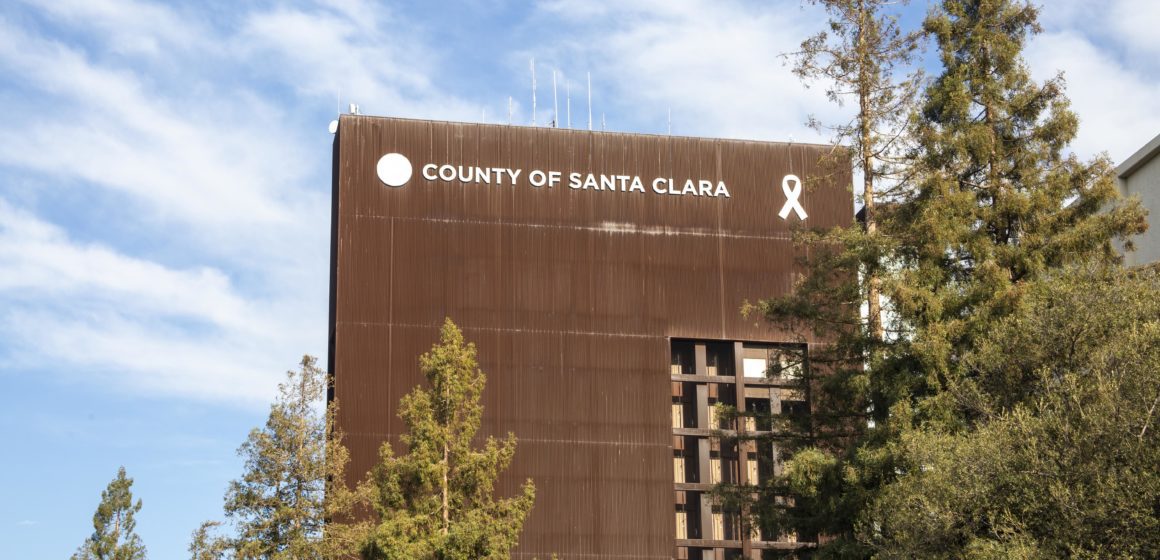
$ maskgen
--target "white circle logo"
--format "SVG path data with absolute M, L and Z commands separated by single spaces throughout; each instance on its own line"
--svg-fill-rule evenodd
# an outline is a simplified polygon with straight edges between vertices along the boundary
M 390 153 L 381 157 L 378 162 L 376 168 L 378 176 L 383 183 L 390 187 L 401 187 L 407 183 L 411 177 L 413 169 L 410 161 L 404 155 L 397 153 Z

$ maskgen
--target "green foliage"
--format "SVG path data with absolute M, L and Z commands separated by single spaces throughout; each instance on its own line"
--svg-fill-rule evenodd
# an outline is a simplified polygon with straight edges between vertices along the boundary
M 758 513 L 763 524 L 830 535 L 819 557 L 852 558 L 894 554 L 877 535 L 870 513 L 903 477 L 914 471 L 913 445 L 948 445 L 1028 407 L 1027 394 L 1047 399 L 1039 369 L 1056 348 L 1041 347 L 1046 356 L 986 346 L 996 325 L 1027 312 L 1034 287 L 1079 263 L 1100 267 L 1119 262 L 1112 246 L 1147 228 L 1138 201 L 1118 201 L 1111 164 L 1104 156 L 1085 162 L 1064 152 L 1077 131 L 1078 119 L 1069 109 L 1059 76 L 1042 84 L 1032 81 L 1020 55 L 1027 36 L 1038 31 L 1036 9 L 1017 0 L 947 0 L 925 20 L 924 31 L 936 41 L 944 72 L 927 87 L 910 127 L 913 147 L 889 199 L 874 215 L 875 228 L 845 228 L 800 234 L 799 240 L 812 244 L 807 273 L 791 296 L 761 302 L 751 309 L 778 323 L 831 341 L 810 356 L 815 429 L 812 444 L 795 452 L 771 489 L 794 496 L 793 507 L 766 506 Z M 978 556 L 1032 556 L 1042 549 L 1036 533 L 1013 527 L 1009 538 L 977 541 L 972 548 Z M 861 317 L 860 307 L 868 301 L 872 311 L 878 288 L 884 301 L 881 316 Z
M 1038 31 L 1036 10 L 1029 4 L 1007 0 L 945 0 L 942 11 L 929 16 L 924 26 L 937 41 L 945 72 L 927 89 L 921 117 L 916 121 L 919 173 L 914 194 L 896 208 L 884 228 L 896 240 L 898 271 L 884 287 L 907 333 L 896 373 L 879 388 L 889 401 L 910 400 L 915 406 L 915 420 L 955 427 L 972 420 L 943 391 L 961 375 L 959 362 L 966 348 L 991 324 L 1017 309 L 1024 294 L 1021 284 L 1076 261 L 1116 262 L 1112 242 L 1145 230 L 1144 214 L 1136 202 L 1117 205 L 1112 165 L 1103 157 L 1087 163 L 1062 152 L 1076 134 L 1078 119 L 1069 109 L 1061 77 L 1039 84 L 1032 81 L 1020 55 L 1027 34 Z
M 312 356 L 303 356 L 299 371 L 288 371 L 264 427 L 253 429 L 237 452 L 245 459 L 245 472 L 240 479 L 231 481 L 225 497 L 224 512 L 231 522 L 232 535 L 220 536 L 213 533 L 220 523 L 207 522 L 194 532 L 190 550 L 192 560 L 213 560 L 218 558 L 303 560 L 336 557 L 351 553 L 365 528 L 357 522 L 345 523 L 362 496 L 346 488 L 343 482 L 348 453 L 341 441 L 342 435 L 333 425 L 336 404 L 323 407 L 328 387 L 327 378 Z
M 133 479 L 127 478 L 124 467 L 120 467 L 116 476 L 101 493 L 101 500 L 93 517 L 94 532 L 85 541 L 72 556 L 71 560 L 145 560 L 146 550 L 135 530 L 135 515 L 143 507 L 140 498 L 134 504 L 131 489 Z
M 955 393 L 965 399 L 1002 396 L 1004 401 L 985 400 L 977 405 L 988 412 L 976 430 L 953 433 L 936 430 L 908 430 L 896 445 L 903 474 L 877 497 L 861 525 L 862 537 L 884 558 L 1160 558 L 1160 444 L 1156 416 L 1160 392 L 1160 278 L 1155 274 L 1093 269 L 1069 270 L 1027 287 L 1026 304 L 988 331 L 967 358 L 974 386 Z M 985 390 L 994 383 L 1003 393 Z
M 238 558 L 301 558 L 313 553 L 313 544 L 321 533 L 324 516 L 323 501 L 326 469 L 325 438 L 326 423 L 318 406 L 324 399 L 326 388 L 325 374 L 316 367 L 314 357 L 304 357 L 299 372 L 287 371 L 287 381 L 279 386 L 280 396 L 272 406 L 265 428 L 252 430 L 238 452 L 245 460 L 245 471 L 241 479 L 231 481 L 225 500 L 225 515 L 237 520 L 237 536 L 230 543 Z
M 466 343 L 460 330 L 448 319 L 442 327 L 440 342 L 420 358 L 420 366 L 431 387 L 418 387 L 402 399 L 399 414 L 408 429 L 400 438 L 408 454 L 396 455 L 388 441 L 381 446 L 379 463 L 371 473 L 375 493 L 374 506 L 380 520 L 363 550 L 364 559 L 506 559 L 517 542 L 525 519 L 534 502 L 535 487 L 529 479 L 518 496 L 496 500 L 492 496 L 497 475 L 511 463 L 517 442 L 511 433 L 502 443 L 489 436 L 481 449 L 472 448 L 472 440 L 480 426 L 482 407 L 479 402 L 486 381 L 483 372 L 478 369 L 474 344 Z
M 226 540 L 215 535 L 214 530 L 222 524 L 220 522 L 208 521 L 203 523 L 191 534 L 191 542 L 188 548 L 190 555 L 190 560 L 219 560 L 224 557 L 228 549 L 228 544 Z
M 809 123 L 814 129 L 832 131 L 834 144 L 848 148 L 840 154 L 851 156 L 833 161 L 844 174 L 852 163 L 854 168 L 863 171 L 864 201 L 869 209 L 874 207 L 876 189 L 884 188 L 880 178 L 888 178 L 900 169 L 898 158 L 905 143 L 902 133 L 921 81 L 921 73 L 915 71 L 903 76 L 920 45 L 922 33 L 903 30 L 891 10 L 898 0 L 810 0 L 823 6 L 830 16 L 826 30 L 807 38 L 795 56 L 794 71 L 807 85 L 816 78 L 825 83 L 828 99 L 840 105 L 851 103 L 856 111 L 850 120 L 839 124 L 824 124 L 812 118 Z
M 823 79 L 833 102 L 854 104 L 855 113 L 849 122 L 824 127 L 814 121 L 813 126 L 833 130 L 835 143 L 849 149 L 836 151 L 825 163 L 848 169 L 851 165 L 862 173 L 863 220 L 860 226 L 795 232 L 796 242 L 809 246 L 808 274 L 799 280 L 793 296 L 760 302 L 745 309 L 746 313 L 761 314 L 799 334 L 803 342 L 811 335 L 830 342 L 825 346 L 811 345 L 808 368 L 802 380 L 811 396 L 811 415 L 806 426 L 784 426 L 809 437 L 777 438 L 782 458 L 796 455 L 785 475 L 758 489 L 757 500 L 746 505 L 757 523 L 773 534 L 795 531 L 801 536 L 853 534 L 855 516 L 864 504 L 869 477 L 836 458 L 854 447 L 872 404 L 873 378 L 865 365 L 879 363 L 898 331 L 888 330 L 881 303 L 883 276 L 891 271 L 894 241 L 879 228 L 880 205 L 897 203 L 905 195 L 914 166 L 906 151 L 912 140 L 907 133 L 907 117 L 913 109 L 922 74 L 908 67 L 921 41 L 921 33 L 903 30 L 891 10 L 896 2 L 877 0 L 816 0 L 831 15 L 826 30 L 803 41 L 794 71 L 804 80 Z M 830 551 L 846 546 L 840 540 L 828 547 Z M 741 502 L 752 492 L 740 489 Z

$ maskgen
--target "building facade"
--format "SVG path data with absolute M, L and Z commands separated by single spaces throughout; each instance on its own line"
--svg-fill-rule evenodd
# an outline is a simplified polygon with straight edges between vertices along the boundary
M 534 479 L 538 495 L 514 557 L 583 559 L 760 558 L 774 551 L 809 547 L 804 536 L 762 534 L 743 525 L 737 512 L 724 511 L 707 493 L 715 482 L 754 483 L 778 471 L 777 443 L 732 442 L 724 433 L 762 434 L 770 428 L 754 420 L 729 423 L 718 417 L 716 403 L 777 414 L 808 412 L 808 397 L 793 380 L 807 367 L 811 340 L 801 340 L 739 310 L 747 302 L 789 293 L 804 250 L 790 239 L 794 228 L 853 224 L 850 171 L 824 172 L 819 162 L 831 146 L 654 136 L 343 115 L 334 141 L 330 361 L 341 426 L 352 455 L 350 477 L 357 480 L 373 465 L 383 440 L 396 444 L 403 426 L 395 411 L 400 398 L 423 381 L 417 357 L 436 342 L 443 318 L 451 317 L 477 346 L 481 369 L 487 374 L 482 435 L 517 435 L 516 457 L 497 485 L 497 495 L 513 495 L 526 478 Z
M 1148 212 L 1150 224 L 1155 222 L 1160 213 L 1160 156 L 1160 134 L 1117 167 L 1116 172 L 1118 185 L 1121 195 L 1139 197 L 1143 206 Z M 1125 265 L 1134 266 L 1160 262 L 1160 227 L 1150 227 L 1148 231 L 1134 238 L 1135 251 L 1125 252 Z

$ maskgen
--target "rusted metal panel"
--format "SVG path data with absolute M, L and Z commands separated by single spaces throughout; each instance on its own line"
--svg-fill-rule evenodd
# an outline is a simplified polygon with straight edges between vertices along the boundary
M 800 199 L 812 227 L 852 223 L 848 172 L 818 182 L 818 160 L 830 147 L 408 120 L 345 115 L 336 135 L 332 256 L 331 370 L 340 407 L 339 420 L 351 449 L 351 478 L 358 478 L 372 466 L 382 441 L 397 442 L 403 427 L 395 412 L 399 399 L 421 382 L 417 357 L 435 343 L 442 318 L 451 316 L 478 347 L 481 366 L 488 375 L 482 433 L 499 436 L 512 432 L 521 440 L 513 465 L 498 483 L 498 493 L 511 494 L 530 476 L 538 486 L 537 503 L 526 525 L 516 557 L 670 558 L 675 540 L 669 339 L 785 341 L 785 334 L 738 313 L 741 302 L 785 293 L 792 285 L 795 263 L 790 229 L 801 225 L 796 216 L 777 217 L 787 199 L 779 181 L 790 172 L 807 180 Z M 489 176 L 491 184 L 423 179 L 422 166 L 431 163 L 521 170 L 518 185 Z M 569 173 L 639 176 L 645 192 L 571 189 Z M 726 183 L 730 197 L 657 194 L 652 179 L 703 180 Z M 376 176 L 376 162 L 386 153 L 403 153 L 414 167 L 409 183 L 389 188 Z M 529 185 L 531 170 L 559 171 L 563 182 L 555 187 Z

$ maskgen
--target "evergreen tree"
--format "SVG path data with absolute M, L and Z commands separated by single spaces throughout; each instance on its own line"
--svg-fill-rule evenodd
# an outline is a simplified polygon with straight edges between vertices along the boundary
M 135 530 L 135 516 L 140 510 L 143 504 L 139 498 L 134 504 L 131 489 L 133 479 L 127 478 L 124 467 L 120 467 L 116 476 L 101 493 L 101 501 L 93 517 L 94 532 L 78 549 L 72 556 L 72 560 L 145 560 L 146 550 Z
M 1078 120 L 1068 108 L 1060 76 L 1040 85 L 1031 80 L 1020 54 L 1028 34 L 1038 31 L 1035 8 L 1017 0 L 947 0 L 925 20 L 924 29 L 937 41 L 943 72 L 925 91 L 921 110 L 913 119 L 914 150 L 909 157 L 910 174 L 898 186 L 896 199 L 877 211 L 877 235 L 828 232 L 802 238 L 815 243 L 808 273 L 791 296 L 762 302 L 756 308 L 771 320 L 822 336 L 833 344 L 811 356 L 817 428 L 811 446 L 795 453 L 775 487 L 791 496 L 799 516 L 785 515 L 786 508 L 768 499 L 767 518 L 808 532 L 817 531 L 830 536 L 819 552 L 824 557 L 865 557 L 873 554 L 865 533 L 856 534 L 870 507 L 907 467 L 901 443 L 919 433 L 965 434 L 1031 396 L 1027 390 L 1003 392 L 996 378 L 965 367 L 964 359 L 991 326 L 1023 308 L 1027 286 L 1075 262 L 1115 263 L 1112 240 L 1125 240 L 1146 228 L 1138 202 L 1117 203 L 1111 164 L 1102 156 L 1086 163 L 1063 152 L 1075 135 Z M 888 312 L 882 313 L 882 337 L 858 313 L 868 286 L 857 279 L 873 265 Z
M 944 0 L 942 10 L 926 18 L 925 28 L 937 41 L 944 72 L 927 90 L 917 133 L 921 178 L 914 193 L 891 218 L 890 234 L 898 240 L 899 272 L 889 286 L 890 298 L 908 332 L 895 380 L 880 387 L 891 401 L 915 404 L 916 421 L 935 423 L 948 429 L 964 426 L 987 411 L 988 401 L 963 400 L 963 383 L 974 383 L 959 367 L 962 355 L 978 335 L 1020 306 L 1024 282 L 1033 281 L 1074 262 L 1118 262 L 1112 240 L 1125 240 L 1147 228 L 1138 202 L 1115 205 L 1117 194 L 1112 166 L 1105 156 L 1086 163 L 1063 151 L 1077 133 L 1078 119 L 1069 108 L 1061 75 L 1040 85 L 1032 81 L 1020 55 L 1028 35 L 1039 31 L 1036 9 L 1027 2 L 1011 0 Z
M 225 497 L 224 512 L 234 521 L 229 527 L 234 534 L 220 537 L 212 532 L 218 523 L 204 523 L 194 534 L 190 549 L 193 560 L 207 560 L 225 557 L 250 560 L 304 560 L 344 556 L 354 551 L 366 524 L 351 521 L 351 513 L 362 497 L 358 489 L 348 490 L 344 484 L 344 471 L 349 455 L 341 441 L 343 435 L 332 425 L 336 408 L 333 402 L 324 407 L 328 384 L 325 372 L 316 366 L 316 358 L 304 355 L 298 371 L 289 371 L 263 428 L 253 430 L 237 452 L 245 459 L 245 472 L 240 479 L 231 481 Z
M 379 463 L 372 472 L 378 523 L 362 552 L 365 559 L 506 559 L 517 542 L 525 519 L 534 502 L 534 484 L 528 479 L 520 496 L 496 500 L 492 495 L 497 475 L 511 463 L 517 442 L 511 433 L 502 443 L 489 436 L 481 449 L 474 449 L 471 442 L 480 426 L 482 407 L 479 402 L 485 383 L 485 375 L 478 369 L 474 344 L 466 343 L 460 330 L 448 318 L 442 327 L 440 342 L 420 358 L 420 366 L 431 387 L 418 387 L 401 400 L 399 414 L 408 428 L 400 438 L 408 453 L 397 456 L 388 441 L 381 446 Z

